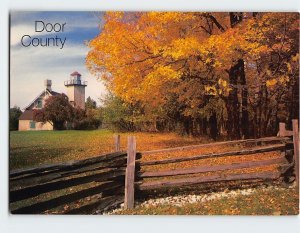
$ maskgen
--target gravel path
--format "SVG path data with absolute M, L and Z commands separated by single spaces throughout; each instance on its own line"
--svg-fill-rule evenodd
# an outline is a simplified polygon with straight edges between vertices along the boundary
M 160 205 L 171 205 L 180 207 L 186 204 L 191 203 L 202 203 L 218 199 L 235 197 L 241 195 L 245 196 L 250 195 L 258 191 L 282 190 L 286 190 L 286 188 L 275 186 L 262 186 L 260 187 L 243 189 L 233 190 L 227 190 L 220 192 L 214 192 L 206 194 L 192 195 L 185 195 L 169 196 L 169 197 L 149 199 L 143 202 L 136 202 L 135 205 L 137 207 L 142 207 L 149 208 L 154 207 Z M 117 214 L 125 209 L 123 203 L 120 208 L 116 209 L 103 213 L 105 215 L 110 215 Z M 289 188 L 294 188 L 295 184 L 288 187 Z

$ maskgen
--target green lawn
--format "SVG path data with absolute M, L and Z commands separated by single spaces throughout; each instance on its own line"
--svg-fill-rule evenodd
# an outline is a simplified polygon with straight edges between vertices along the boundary
M 10 169 L 15 169 L 35 166 L 38 165 L 71 160 L 78 160 L 113 151 L 114 146 L 113 141 L 114 132 L 107 130 L 95 130 L 87 131 L 70 130 L 66 131 L 25 131 L 21 132 L 17 131 L 10 132 Z M 206 142 L 208 140 L 199 138 L 182 137 L 174 133 L 131 133 L 137 136 L 137 150 L 149 150 L 161 148 L 187 145 Z M 121 133 L 121 149 L 125 150 L 128 133 Z
M 48 163 L 68 160 L 79 159 L 83 156 L 82 153 L 93 155 L 100 153 L 100 145 L 102 147 L 101 151 L 106 152 L 112 150 L 112 133 L 108 131 L 103 130 L 101 131 L 33 131 L 21 132 L 15 131 L 10 133 L 10 167 L 11 169 L 27 167 Z M 98 147 L 96 147 L 96 139 L 98 142 Z
M 123 210 L 115 214 L 128 215 L 299 215 L 299 195 L 298 191 L 295 187 L 291 188 L 286 188 L 280 187 L 277 189 L 267 189 L 257 188 L 256 192 L 247 196 L 243 195 L 239 195 L 235 197 L 226 197 L 201 203 L 186 204 L 180 207 L 169 204 L 167 204 L 156 206 L 149 206 L 147 207 L 139 205 L 134 210 Z

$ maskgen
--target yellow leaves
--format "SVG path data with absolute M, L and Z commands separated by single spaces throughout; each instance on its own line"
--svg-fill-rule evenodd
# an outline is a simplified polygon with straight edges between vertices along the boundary
M 267 80 L 266 83 L 267 87 L 271 87 L 277 84 L 277 80 L 275 78 L 273 79 Z
M 281 84 L 285 84 L 289 81 L 289 77 L 285 75 L 279 77 L 279 81 Z
M 227 96 L 231 90 L 231 88 L 229 86 L 227 81 L 221 78 L 218 81 L 218 85 L 206 85 L 204 86 L 205 94 L 208 95 L 216 96 L 217 95 L 222 95 Z
M 170 56 L 175 59 L 186 58 L 199 54 L 199 49 L 201 48 L 201 44 L 199 40 L 197 38 L 193 37 L 188 37 L 190 38 L 183 38 L 175 39 L 170 46 L 169 46 L 165 49 L 164 56 Z
M 158 75 L 158 77 L 164 77 L 168 80 L 177 79 L 179 79 L 181 75 L 181 72 L 180 71 L 176 71 L 171 68 L 171 66 L 163 66 L 159 65 L 161 66 L 155 67 L 155 75 Z M 153 76 L 153 73 L 150 74 Z
M 215 95 L 213 96 L 217 95 L 217 90 L 215 86 L 211 86 L 207 85 L 203 88 L 205 88 L 205 93 L 208 95 Z
M 267 68 L 266 73 L 268 76 L 273 76 L 272 71 L 268 69 Z
M 299 53 L 297 53 L 294 57 L 293 55 L 291 60 L 294 62 L 298 62 L 299 60 Z
M 247 20 L 246 24 L 244 36 L 247 43 L 246 50 L 249 53 L 248 56 L 253 56 L 254 59 L 257 59 L 266 54 L 272 52 L 282 53 L 285 52 L 289 53 L 294 42 L 289 38 L 294 38 L 291 35 L 287 36 L 286 32 L 296 34 L 298 30 L 296 23 L 298 26 L 298 15 L 291 13 L 266 13 L 262 15 L 257 19 Z
M 105 17 L 106 20 L 108 21 L 108 20 L 110 21 L 115 20 L 119 20 L 123 18 L 124 14 L 124 12 L 116 11 L 108 11 L 110 12 L 106 12 Z
M 266 81 L 266 86 L 269 87 L 273 87 L 277 84 L 286 85 L 289 80 L 289 77 L 287 75 L 283 75 L 277 78 L 273 78 Z
M 228 96 L 230 91 L 233 89 L 229 86 L 227 81 L 221 78 L 218 81 L 218 93 L 219 95 Z
M 299 68 L 299 53 L 295 54 L 297 55 L 291 56 L 290 60 L 285 62 L 286 67 L 287 69 L 288 75 L 294 76 L 294 75 L 297 71 Z
M 180 21 L 184 15 L 184 13 L 178 12 L 148 12 L 146 16 L 148 20 L 160 22 L 164 22 L 166 23 L 170 21 Z M 191 14 L 187 14 L 186 16 L 190 15 Z
M 164 83 L 170 81 L 179 79 L 182 73 L 174 70 L 169 66 L 162 66 L 160 65 L 153 68 L 155 69 L 145 77 L 141 84 L 142 89 L 144 89 L 147 93 L 149 90 L 150 89 L 159 86 Z
M 286 63 L 288 71 L 289 72 L 293 71 L 292 70 L 292 67 L 290 63 Z
M 208 38 L 203 45 L 201 50 L 202 54 L 207 55 L 205 58 L 205 63 L 210 64 L 217 69 L 221 69 L 223 70 L 227 68 L 231 65 L 233 59 L 238 59 L 236 58 L 242 57 L 243 53 L 244 47 L 246 47 L 245 43 L 246 43 L 242 33 L 241 33 L 239 28 L 235 28 L 233 29 L 229 29 L 225 32 L 221 34 L 217 35 L 213 35 Z
M 139 86 L 139 88 L 136 93 L 136 98 L 154 106 L 156 106 L 163 103 L 163 96 L 168 87 L 167 88 L 167 83 L 170 82 L 175 82 L 180 79 L 181 75 L 182 75 L 180 71 L 176 71 L 169 66 L 155 65 L 154 70 L 144 77 Z
M 218 81 L 218 83 L 220 86 L 227 87 L 228 86 L 228 82 L 227 81 L 220 78 Z

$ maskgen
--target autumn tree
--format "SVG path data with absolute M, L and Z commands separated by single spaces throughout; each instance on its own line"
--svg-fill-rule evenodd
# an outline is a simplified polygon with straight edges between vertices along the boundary
M 74 110 L 72 106 L 69 102 L 67 96 L 63 94 L 60 95 L 52 96 L 51 96 L 46 100 L 45 105 L 43 109 L 34 110 L 34 112 L 33 116 L 35 121 L 42 122 L 49 122 L 54 125 L 53 126 L 54 131 L 55 130 L 59 130 L 64 129 L 64 123 L 67 121 L 72 121 L 74 118 Z
M 211 67 L 209 59 L 203 63 L 197 61 L 202 60 L 193 49 L 202 43 L 196 37 L 205 37 L 207 33 L 201 31 L 195 34 L 183 29 L 184 25 L 197 25 L 197 22 L 205 20 L 210 24 L 210 20 L 216 20 L 210 15 L 196 15 L 177 13 L 161 13 L 137 14 L 131 15 L 120 13 L 109 13 L 107 16 L 107 22 L 104 29 L 105 33 L 101 33 L 98 38 L 92 41 L 90 45 L 96 47 L 90 53 L 87 59 L 91 71 L 103 74 L 103 79 L 107 81 L 109 87 L 115 94 L 128 103 L 141 103 L 144 112 L 148 115 L 152 116 L 153 125 L 156 125 L 158 118 L 161 117 L 161 108 L 166 102 L 166 96 L 171 93 L 182 97 L 178 100 L 187 106 L 181 114 L 181 118 L 188 134 L 192 132 L 191 127 L 193 118 L 191 114 L 197 115 L 198 108 L 197 104 L 203 104 L 201 99 L 204 91 L 204 87 L 203 83 L 208 79 L 205 75 Z M 186 88 L 194 87 L 200 97 L 193 98 L 194 93 L 186 91 Z M 107 44 L 110 38 L 114 38 L 116 42 Z M 179 83 L 188 83 L 184 89 Z M 189 37 L 183 39 L 188 32 Z M 190 102 L 184 100 L 192 98 Z M 189 45 L 194 46 L 189 49 Z M 182 22 L 177 19 L 180 18 Z
M 235 138 L 273 134 L 281 113 L 287 113 L 287 118 L 295 117 L 296 99 L 298 95 L 297 79 L 298 39 L 299 35 L 298 26 L 298 14 L 288 13 L 204 13 L 157 12 L 137 13 L 109 12 L 105 16 L 105 25 L 100 34 L 89 43 L 90 51 L 87 57 L 87 65 L 91 72 L 100 75 L 105 82 L 110 91 L 125 103 L 139 106 L 141 113 L 151 117 L 153 126 L 163 119 L 174 119 L 176 124 L 181 124 L 187 134 L 209 133 L 215 139 L 220 133 Z M 281 92 L 276 92 L 278 87 L 282 87 Z
M 267 13 L 263 14 L 259 14 L 248 22 L 245 34 L 245 38 L 249 44 L 247 47 L 248 61 L 248 73 L 251 78 L 249 80 L 252 91 L 252 95 L 248 100 L 255 104 L 252 105 L 254 113 L 253 118 L 254 127 L 255 131 L 254 136 L 274 135 L 278 129 L 278 122 L 283 121 L 289 124 L 292 118 L 298 118 L 299 108 L 299 104 L 298 100 L 299 94 L 299 64 L 299 28 L 298 30 L 299 15 L 294 13 Z

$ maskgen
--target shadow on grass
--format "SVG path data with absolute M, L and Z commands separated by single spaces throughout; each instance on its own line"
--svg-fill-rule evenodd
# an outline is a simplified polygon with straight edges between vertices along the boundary
M 53 161 L 59 161 L 61 157 L 62 157 L 66 154 L 72 150 L 69 148 L 45 148 L 45 146 L 20 146 L 22 147 L 18 147 L 10 148 L 10 161 L 9 168 L 10 166 L 10 171 L 21 168 L 27 168 L 37 166 L 41 164 L 53 163 Z

